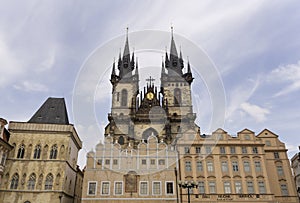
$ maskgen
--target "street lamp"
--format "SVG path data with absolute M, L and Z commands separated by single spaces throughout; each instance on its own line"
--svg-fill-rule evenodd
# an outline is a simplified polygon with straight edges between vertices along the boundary
M 197 188 L 198 186 L 198 184 L 196 182 L 192 181 L 180 181 L 182 180 L 178 181 L 178 184 L 180 188 L 182 188 L 187 189 L 188 193 L 188 203 L 190 203 L 190 189 L 193 188 Z

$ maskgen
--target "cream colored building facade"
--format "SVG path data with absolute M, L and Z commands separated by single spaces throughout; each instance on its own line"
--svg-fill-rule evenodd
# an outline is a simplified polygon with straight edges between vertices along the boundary
M 83 175 L 77 166 L 77 162 L 78 152 L 81 148 L 82 143 L 73 125 L 68 122 L 64 99 L 56 98 L 49 98 L 28 122 L 9 122 L 9 128 L 11 135 L 10 142 L 14 147 L 7 160 L 7 166 L 5 170 L 3 183 L 0 188 L 0 202 L 5 203 L 76 203 L 81 202 L 81 191 L 76 188 L 81 187 L 82 175 Z
M 179 141 L 177 146 L 180 153 L 180 180 L 194 181 L 198 183 L 197 188 L 192 189 L 191 194 L 191 202 L 222 202 L 226 201 L 237 202 L 288 203 L 286 202 L 296 203 L 298 200 L 287 154 L 287 150 L 284 144 L 279 140 L 277 135 L 266 129 L 255 136 L 255 133 L 247 129 L 237 133 L 237 136 L 231 136 L 222 129 L 218 129 L 210 135 L 202 135 L 198 132 L 195 137 L 190 137 L 183 135 Z M 187 189 L 180 189 L 180 196 L 183 202 L 187 201 Z
M 296 185 L 296 188 L 298 195 L 300 201 L 300 152 L 298 152 L 298 153 L 293 156 L 291 160 L 292 169 L 293 169 L 294 180 Z M 300 151 L 300 145 L 299 147 L 299 151 Z
M 258 134 L 246 129 L 233 136 L 221 129 L 217 130 L 210 135 L 202 135 L 199 128 L 195 123 L 196 115 L 193 111 L 191 92 L 193 77 L 189 63 L 185 67 L 182 57 L 182 53 L 178 54 L 172 32 L 171 40 L 170 53 L 166 53 L 161 69 L 160 87 L 156 87 L 150 74 L 146 87 L 139 89 L 139 69 L 134 57 L 134 53 L 130 53 L 129 48 L 128 35 L 126 39 L 124 53 L 120 56 L 117 64 L 113 63 L 111 76 L 112 90 L 112 101 L 111 110 L 108 116 L 109 124 L 105 127 L 104 142 L 95 146 L 95 150 L 87 153 L 87 163 L 84 173 L 82 200 L 85 203 L 110 202 L 114 203 L 129 202 L 188 202 L 188 191 L 178 186 L 179 181 L 194 181 L 197 187 L 190 190 L 191 202 L 204 202 L 208 203 L 227 202 L 298 203 L 297 196 L 285 145 L 279 140 L 277 135 L 268 130 L 264 130 Z
M 6 124 L 7 126 L 7 122 L 5 119 L 1 118 L 0 119 L 0 185 L 2 184 L 3 174 L 5 169 L 6 161 L 7 158 L 9 153 L 13 148 L 8 142 L 10 138 L 10 134 L 8 130 L 5 127 Z
M 85 171 L 85 180 L 83 186 L 82 202 L 88 203 L 103 202 L 117 203 L 126 202 L 136 202 L 143 203 L 168 201 L 166 202 L 177 202 L 176 179 L 174 170 L 176 166 L 178 158 L 176 150 L 162 141 L 160 143 L 156 136 L 151 135 L 146 142 L 139 143 L 136 149 L 129 146 L 125 151 L 119 143 L 114 142 L 110 136 L 106 137 L 104 143 L 99 143 L 96 147 L 96 151 L 87 153 L 87 165 Z

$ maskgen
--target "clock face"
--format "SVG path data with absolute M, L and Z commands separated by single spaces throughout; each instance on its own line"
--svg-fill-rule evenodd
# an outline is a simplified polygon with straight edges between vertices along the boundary
M 154 98 L 154 94 L 152 92 L 148 92 L 150 93 L 147 93 L 146 97 L 148 98 L 146 99 L 152 100 Z

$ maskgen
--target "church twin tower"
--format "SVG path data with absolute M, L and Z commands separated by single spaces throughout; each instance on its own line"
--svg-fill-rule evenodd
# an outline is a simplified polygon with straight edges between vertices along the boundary
M 123 148 L 131 147 L 135 149 L 140 142 L 147 142 L 148 137 L 152 135 L 156 136 L 160 142 L 164 142 L 168 144 L 174 145 L 181 132 L 192 129 L 197 130 L 198 128 L 195 124 L 196 115 L 193 111 L 191 93 L 191 86 L 193 78 L 189 62 L 187 64 L 187 69 L 183 74 L 184 66 L 181 50 L 179 56 L 176 47 L 172 30 L 170 53 L 166 53 L 164 62 L 162 62 L 161 73 L 161 87 L 154 86 L 153 79 L 150 74 L 146 87 L 139 89 L 139 78 L 138 63 L 135 59 L 134 52 L 131 54 L 129 48 L 128 34 L 127 33 L 123 57 L 120 52 L 117 66 L 118 72 L 117 75 L 116 64 L 113 63 L 112 71 L 110 80 L 112 84 L 112 104 L 111 111 L 108 115 L 109 124 L 105 127 L 105 136 L 111 136 L 114 142 L 118 142 Z

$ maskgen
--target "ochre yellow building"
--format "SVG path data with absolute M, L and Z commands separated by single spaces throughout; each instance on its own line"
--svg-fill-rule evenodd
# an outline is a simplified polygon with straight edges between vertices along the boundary
M 189 197 L 192 202 L 204 202 L 208 203 L 223 202 L 232 202 L 293 203 L 297 203 L 298 201 L 285 145 L 279 140 L 277 135 L 268 130 L 264 130 L 258 134 L 246 129 L 232 136 L 220 128 L 210 135 L 201 135 L 200 128 L 195 123 L 196 115 L 193 111 L 191 86 L 194 78 L 189 63 L 185 64 L 182 57 L 182 52 L 178 53 L 172 32 L 170 52 L 166 54 L 161 69 L 160 86 L 156 87 L 153 83 L 154 79 L 149 75 L 146 87 L 139 88 L 139 68 L 134 53 L 130 53 L 128 35 L 126 39 L 123 55 L 119 56 L 118 62 L 113 64 L 110 80 L 112 84 L 112 99 L 111 110 L 108 116 L 108 124 L 105 129 L 105 140 L 96 145 L 94 150 L 87 154 L 87 163 L 83 183 L 82 202 L 89 203 L 110 202 L 114 203 L 133 202 L 139 203 L 154 202 L 187 202 Z M 179 187 L 179 183 L 193 183 L 195 187 L 189 190 Z

